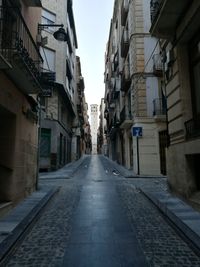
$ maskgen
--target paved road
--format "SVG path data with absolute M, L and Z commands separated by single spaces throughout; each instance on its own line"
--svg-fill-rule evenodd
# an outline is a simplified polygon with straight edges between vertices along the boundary
M 157 266 L 161 267 L 174 266 L 191 266 L 193 267 L 200 266 L 200 258 L 192 250 L 185 241 L 182 240 L 177 233 L 168 223 L 158 210 L 138 189 L 138 187 L 159 188 L 166 189 L 166 183 L 164 179 L 126 179 L 114 172 L 111 163 L 103 157 L 94 156 L 92 157 L 87 157 L 84 162 L 71 179 L 57 178 L 41 179 L 40 186 L 54 185 L 60 187 L 59 191 L 48 204 L 37 221 L 30 230 L 18 248 L 14 252 L 5 266 L 25 266 L 29 267 L 42 266 L 97 267 L 99 266 L 108 267 L 149 266 Z

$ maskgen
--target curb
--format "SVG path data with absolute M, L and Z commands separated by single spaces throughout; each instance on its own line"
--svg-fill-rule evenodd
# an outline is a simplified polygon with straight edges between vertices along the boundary
M 0 266 L 3 266 L 1 263 L 6 257 L 14 246 L 15 246 L 22 236 L 23 234 L 28 228 L 31 224 L 36 218 L 39 214 L 40 212 L 45 206 L 48 202 L 54 195 L 54 194 L 58 192 L 59 188 L 60 187 L 55 187 L 57 188 L 50 189 L 45 195 L 30 211 L 19 223 L 5 239 L 0 243 Z
M 45 173 L 41 173 L 39 174 L 39 178 L 40 180 L 47 179 L 71 179 L 72 177 L 76 172 L 85 162 L 87 158 L 85 155 L 83 158 L 82 156 L 79 160 L 72 162 L 69 163 L 60 169 L 56 170 L 57 171 L 48 172 L 44 174 Z M 65 171 L 65 174 L 64 174 L 60 171 Z
M 114 169 L 115 168 L 123 177 L 128 178 L 145 178 L 149 179 L 158 178 L 167 178 L 167 176 L 163 175 L 140 175 L 133 173 L 134 172 L 128 169 L 122 165 L 121 165 L 107 157 L 102 155 L 102 157 L 111 163 Z
M 200 214 L 191 207 L 181 200 L 165 193 L 157 192 L 148 192 L 140 188 L 141 192 L 156 206 L 157 206 L 164 215 L 167 216 L 170 221 L 174 224 L 181 233 L 185 237 L 190 241 L 196 253 L 200 254 Z M 158 198 L 161 197 L 162 201 Z

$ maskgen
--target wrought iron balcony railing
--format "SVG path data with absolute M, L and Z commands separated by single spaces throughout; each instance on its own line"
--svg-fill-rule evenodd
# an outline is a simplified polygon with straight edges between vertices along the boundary
M 113 66 L 114 64 L 114 70 L 115 72 L 119 64 L 119 55 L 118 50 L 115 54 L 114 59 Z
M 84 81 L 84 79 L 81 75 L 78 80 L 77 87 L 79 95 L 82 97 L 82 94 L 85 88 Z
M 121 43 L 121 57 L 125 58 L 127 55 L 129 48 L 129 43 L 128 30 L 124 29 L 122 36 Z
M 130 87 L 131 83 L 131 79 L 130 75 L 129 64 L 127 63 L 125 63 L 122 73 L 121 82 L 121 91 L 128 91 Z
M 118 127 L 120 123 L 120 119 L 118 118 L 117 114 L 115 114 L 113 120 L 113 125 L 114 127 Z
M 34 87 L 40 86 L 39 82 L 40 74 L 40 68 L 43 61 L 37 46 L 18 8 L 10 6 L 0 6 L 0 52 L 3 57 L 11 66 L 11 68 L 15 67 L 16 63 L 18 64 L 18 73 L 26 72 L 26 75 L 24 75 L 27 79 L 34 81 Z M 24 83 L 27 81 L 23 81 Z
M 162 98 L 157 98 L 159 99 L 154 99 L 153 102 L 153 116 L 167 115 L 166 114 L 167 109 L 166 100 Z
M 200 119 L 194 119 L 194 118 L 186 122 L 185 123 L 186 135 L 186 139 L 197 138 L 195 137 L 200 137 Z
M 154 54 L 152 60 L 153 58 L 153 73 L 157 76 L 159 77 L 162 76 L 163 72 L 163 68 L 162 64 L 161 55 L 159 54 Z

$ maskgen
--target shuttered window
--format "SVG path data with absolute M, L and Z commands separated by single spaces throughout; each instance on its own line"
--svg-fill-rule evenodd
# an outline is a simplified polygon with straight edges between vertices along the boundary
M 44 61 L 43 64 L 43 69 L 47 71 L 53 71 L 54 73 L 55 69 L 55 51 L 51 50 L 47 48 L 41 48 L 40 51 L 42 57 Z

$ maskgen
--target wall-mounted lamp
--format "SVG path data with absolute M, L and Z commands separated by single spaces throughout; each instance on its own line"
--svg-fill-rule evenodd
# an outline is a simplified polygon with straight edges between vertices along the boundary
M 54 38 L 59 41 L 62 41 L 66 42 L 67 41 L 67 37 L 68 37 L 66 32 L 63 27 L 65 26 L 62 24 L 38 24 L 38 33 L 41 34 L 41 31 L 45 29 L 47 27 L 59 27 L 59 29 L 55 32 L 53 34 Z

